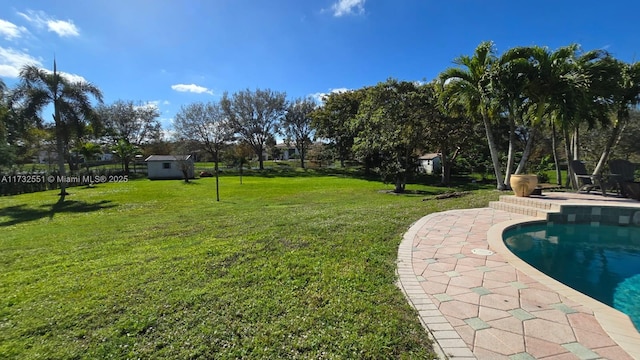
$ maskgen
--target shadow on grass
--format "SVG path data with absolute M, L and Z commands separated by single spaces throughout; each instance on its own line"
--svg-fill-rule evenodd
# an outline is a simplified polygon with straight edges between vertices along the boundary
M 118 206 L 110 201 L 105 200 L 93 203 L 89 203 L 82 201 L 67 200 L 61 202 L 59 201 L 51 205 L 46 204 L 38 207 L 30 207 L 25 204 L 16 205 L 0 209 L 0 217 L 7 217 L 10 219 L 0 223 L 0 227 L 15 225 L 21 223 L 38 220 L 47 217 L 52 220 L 56 214 L 63 213 L 86 213 L 114 207 Z
M 380 175 L 371 170 L 367 171 L 362 166 L 341 168 L 335 167 L 313 168 L 302 169 L 293 167 L 284 166 L 280 167 L 268 167 L 262 170 L 254 169 L 244 169 L 242 176 L 247 177 L 261 177 L 266 178 L 287 177 L 291 178 L 298 177 L 318 177 L 333 176 L 351 178 L 378 182 L 382 180 Z M 446 188 L 454 188 L 460 190 L 468 190 L 485 189 L 490 188 L 495 185 L 495 181 L 489 180 L 485 182 L 474 180 L 471 176 L 461 175 L 452 175 L 448 186 L 441 185 L 441 177 L 437 175 L 414 174 L 407 179 L 407 184 L 432 186 Z M 220 176 L 239 176 L 239 171 L 235 170 L 220 170 Z

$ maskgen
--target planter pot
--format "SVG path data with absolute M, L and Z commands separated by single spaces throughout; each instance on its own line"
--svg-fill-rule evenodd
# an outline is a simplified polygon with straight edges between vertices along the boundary
M 533 192 L 538 184 L 538 180 L 537 175 L 533 174 L 522 174 L 518 175 L 511 175 L 510 180 L 510 185 L 516 196 L 521 197 L 529 197 Z

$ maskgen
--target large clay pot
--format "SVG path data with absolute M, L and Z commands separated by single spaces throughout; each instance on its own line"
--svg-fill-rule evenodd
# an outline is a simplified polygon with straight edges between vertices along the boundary
M 537 175 L 533 174 L 522 174 L 518 175 L 510 175 L 510 185 L 516 196 L 521 197 L 529 197 L 535 189 L 538 183 Z

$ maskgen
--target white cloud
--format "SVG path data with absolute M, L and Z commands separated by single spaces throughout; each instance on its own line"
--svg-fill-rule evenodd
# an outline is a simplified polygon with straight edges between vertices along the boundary
M 79 75 L 60 71 L 57 71 L 58 74 L 63 77 L 68 81 L 72 83 L 87 83 L 87 80 L 83 77 Z M 51 74 L 53 73 L 53 71 L 48 69 L 43 69 L 46 73 Z
M 157 111 L 160 111 L 160 105 L 166 105 L 170 104 L 168 100 L 163 100 L 165 101 L 159 100 L 153 100 L 151 101 L 147 101 L 142 103 L 138 105 L 135 105 L 134 108 L 138 109 L 142 109 L 146 108 L 153 109 Z
M 338 2 L 334 3 L 331 8 L 334 16 L 339 17 L 344 15 L 357 14 L 363 14 L 364 10 L 365 0 L 338 0 Z
M 174 139 L 176 137 L 176 133 L 174 129 L 173 128 L 174 118 L 173 118 L 162 117 L 158 119 L 161 125 L 163 138 L 166 140 Z
M 155 100 L 151 101 L 148 101 L 143 103 L 139 105 L 134 106 L 134 108 L 139 109 L 147 109 L 159 111 L 159 106 L 161 102 L 160 100 Z
M 347 88 L 333 88 L 335 89 L 330 89 L 329 93 L 325 93 L 319 92 L 311 94 L 310 96 L 316 100 L 317 102 L 322 103 L 325 96 L 326 96 L 332 93 L 343 93 L 351 90 Z
M 75 74 L 68 73 L 64 72 L 59 72 L 61 76 L 65 77 L 67 80 L 73 83 L 87 83 L 88 81 L 83 77 L 79 75 Z
M 7 40 L 12 40 L 21 37 L 23 33 L 28 33 L 28 31 L 25 27 L 21 26 L 20 27 L 10 22 L 0 19 L 0 34 Z
M 49 30 L 54 32 L 58 34 L 58 35 L 62 37 L 69 36 L 79 36 L 79 31 L 77 27 L 71 21 L 55 20 L 49 20 L 47 25 Z
M 61 37 L 79 36 L 79 30 L 72 20 L 58 20 L 48 15 L 42 11 L 27 10 L 26 13 L 18 12 L 19 15 L 39 28 L 46 28 L 49 32 L 54 32 Z
M 170 86 L 172 89 L 179 92 L 185 92 L 202 93 L 206 93 L 212 95 L 213 95 L 213 91 L 205 87 L 200 86 L 193 84 L 178 84 Z
M 0 47 L 0 76 L 12 78 L 18 78 L 21 68 L 26 65 L 30 65 L 43 66 L 40 60 L 33 57 L 28 53 L 19 51 L 9 48 Z
M 30 54 L 9 48 L 0 47 L 0 76 L 11 78 L 18 78 L 21 70 L 25 65 L 34 65 L 40 68 L 43 66 L 41 60 L 34 58 Z M 87 82 L 85 78 L 79 75 L 59 71 L 58 73 L 69 81 L 72 82 Z M 52 71 L 48 69 L 42 69 L 48 73 L 52 73 Z

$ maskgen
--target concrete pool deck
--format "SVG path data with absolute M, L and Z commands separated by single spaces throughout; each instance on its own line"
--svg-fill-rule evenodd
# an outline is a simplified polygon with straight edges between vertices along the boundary
M 492 203 L 488 208 L 449 211 L 431 214 L 417 221 L 404 236 L 398 251 L 398 286 L 402 289 L 411 305 L 418 310 L 420 320 L 431 335 L 441 358 L 458 359 L 621 359 L 640 359 L 640 335 L 627 316 L 584 295 L 544 275 L 515 256 L 504 245 L 500 236 L 505 228 L 517 223 L 543 220 L 548 212 L 558 212 L 559 206 L 572 205 L 631 207 L 640 209 L 640 202 L 615 197 L 559 192 L 550 192 L 537 197 L 523 198 L 501 195 L 501 202 Z M 483 254 L 487 249 L 495 253 L 489 255 Z

